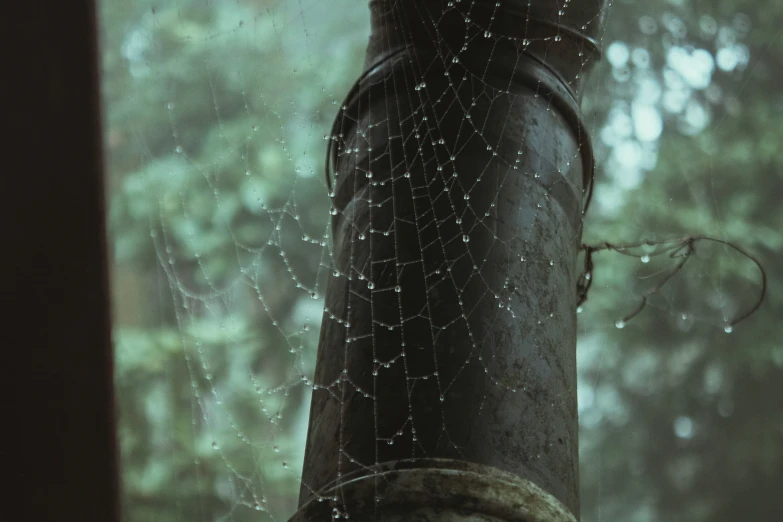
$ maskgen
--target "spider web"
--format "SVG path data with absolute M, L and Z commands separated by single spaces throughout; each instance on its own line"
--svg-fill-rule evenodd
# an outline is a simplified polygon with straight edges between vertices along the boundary
M 580 351 L 580 417 L 590 428 L 602 417 L 623 414 L 594 374 L 604 363 L 599 345 L 674 262 L 656 242 L 688 233 L 712 233 L 727 241 L 711 190 L 685 171 L 664 206 L 693 205 L 692 230 L 674 230 L 628 214 L 627 199 L 649 184 L 647 174 L 657 169 L 665 128 L 696 137 L 709 125 L 711 106 L 737 104 L 711 82 L 715 73 L 741 71 L 748 63 L 746 18 L 724 23 L 702 16 L 700 28 L 717 42 L 715 52 L 687 46 L 687 32 L 675 9 L 652 7 L 637 18 L 640 43 L 630 44 L 607 36 L 598 17 L 573 25 L 582 15 L 567 1 L 547 5 L 560 26 L 535 31 L 536 13 L 505 11 L 503 2 L 410 2 L 404 10 L 431 30 L 422 50 L 409 50 L 405 40 L 373 40 L 374 53 L 365 54 L 372 14 L 404 27 L 398 3 L 358 4 L 349 0 L 225 2 L 166 1 L 128 6 L 103 2 L 105 88 L 111 173 L 118 386 L 133 393 L 121 398 L 127 517 L 214 520 L 284 520 L 293 514 L 301 495 L 332 504 L 335 517 L 350 517 L 350 506 L 323 492 L 328 483 L 358 470 L 374 475 L 382 455 L 412 458 L 461 455 L 463 443 L 454 410 L 474 408 L 470 422 L 493 422 L 483 407 L 489 399 L 529 394 L 543 383 L 534 370 L 509 371 L 510 359 L 497 351 L 505 331 L 524 330 L 518 341 L 531 350 L 576 329 L 576 283 L 582 267 L 573 264 L 583 231 L 595 238 L 582 213 L 593 182 L 583 163 L 588 134 L 593 136 L 598 168 L 592 212 L 598 233 L 647 243 L 625 249 L 627 260 L 606 260 L 587 275 L 603 282 L 584 306 L 588 325 Z M 560 139 L 564 111 L 540 83 L 519 91 L 509 78 L 524 66 L 515 64 L 505 78 L 494 71 L 496 49 L 513 49 L 559 65 L 564 42 L 572 31 L 594 31 L 605 55 L 591 83 L 584 83 L 592 50 L 564 81 L 575 96 L 585 95 L 586 132 L 554 162 L 535 155 L 527 142 Z M 685 333 L 698 324 L 721 330 L 751 301 L 737 298 L 740 281 L 725 268 L 741 266 L 747 280 L 755 277 L 736 252 L 718 243 L 685 275 L 649 299 L 651 311 Z M 341 407 L 360 399 L 377 411 L 379 397 L 395 397 L 403 406 L 368 426 L 340 425 L 333 440 L 307 450 L 333 467 L 328 480 L 303 472 L 311 395 L 321 407 Z M 552 394 L 556 417 L 573 406 L 574 361 L 567 362 Z M 539 134 L 500 125 L 522 102 L 540 107 Z M 561 229 L 548 217 L 566 204 L 568 190 L 576 195 L 576 223 Z M 483 376 L 473 398 L 454 394 L 460 376 L 475 371 Z M 509 215 L 508 194 L 522 191 L 524 208 L 515 224 L 498 226 Z M 344 354 L 316 373 L 319 331 L 328 351 Z M 457 18 L 464 26 L 464 41 L 442 36 L 436 28 Z M 371 437 L 376 453 L 355 455 L 351 438 Z M 487 300 L 498 310 L 487 326 L 474 313 Z M 425 388 L 435 402 L 426 416 L 413 398 Z M 572 297 L 552 300 L 550 287 L 574 288 Z M 398 378 L 394 391 L 378 388 L 384 373 Z M 420 441 L 422 426 L 438 425 L 435 440 Z M 366 354 L 361 372 L 347 362 L 354 351 Z M 659 39 L 667 45 L 665 65 L 654 62 Z M 530 351 L 513 362 L 534 367 L 536 351 Z M 542 458 L 543 443 L 529 446 L 531 462 Z M 367 97 L 345 98 L 354 86 L 369 89 Z M 516 32 L 497 29 L 513 16 Z M 483 65 L 475 62 L 476 48 L 487 50 Z M 455 350 L 444 350 L 446 339 L 460 339 Z M 350 311 L 369 308 L 367 322 Z M 460 171 L 462 158 L 470 158 L 471 172 Z M 504 273 L 492 262 L 502 258 L 509 264 Z M 325 178 L 322 163 L 329 150 L 329 171 Z

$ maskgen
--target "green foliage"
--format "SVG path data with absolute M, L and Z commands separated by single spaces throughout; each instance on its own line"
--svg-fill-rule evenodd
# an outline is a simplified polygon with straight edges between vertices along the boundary
M 709 89 L 691 91 L 687 97 L 707 108 L 709 122 L 703 131 L 688 137 L 678 132 L 684 113 L 667 113 L 655 165 L 639 186 L 624 193 L 621 206 L 613 213 L 592 212 L 585 228 L 588 241 L 678 238 L 690 234 L 707 234 L 736 243 L 760 258 L 768 274 L 767 301 L 760 311 L 726 335 L 721 324 L 752 304 L 759 291 L 759 274 L 747 260 L 727 249 L 697 243 L 696 257 L 651 307 L 620 330 L 605 327 L 634 308 L 642 292 L 653 285 L 649 275 L 670 265 L 603 254 L 596 262 L 595 284 L 580 320 L 580 388 L 593 402 L 581 406 L 583 520 L 744 520 L 775 521 L 783 517 L 776 491 L 783 487 L 783 415 L 780 408 L 782 366 L 781 362 L 783 266 L 778 260 L 783 253 L 779 196 L 783 191 L 783 157 L 778 152 L 783 131 L 777 93 L 783 59 L 783 42 L 769 21 L 782 19 L 783 9 L 778 2 L 763 2 L 741 15 L 744 4 L 728 1 L 624 3 L 613 6 L 605 43 L 618 40 L 649 50 L 655 80 L 665 85 L 668 48 L 675 44 L 719 54 L 721 34 L 750 50 L 748 67 L 728 72 L 716 68 Z M 609 78 L 606 70 L 598 69 L 592 80 L 600 85 L 591 92 L 599 124 L 611 108 L 632 99 L 637 91 Z M 659 21 L 660 29 L 654 36 L 641 35 L 636 21 L 645 15 Z M 677 18 L 687 30 L 684 38 L 678 39 L 660 21 Z M 616 182 L 603 168 L 597 194 Z M 600 353 L 591 358 L 584 348 L 598 341 Z M 678 419 L 693 428 L 676 433 Z M 711 34 L 702 30 L 713 22 L 718 28 Z M 600 399 L 610 389 L 616 401 Z
M 127 3 L 107 0 L 101 6 L 106 143 L 109 169 L 110 224 L 114 253 L 116 376 L 123 475 L 125 520 L 257 520 L 259 515 L 282 517 L 294 510 L 298 496 L 298 477 L 309 396 L 300 377 L 312 374 L 322 305 L 310 295 L 320 293 L 319 274 L 329 203 L 319 169 L 326 145 L 316 131 L 334 116 L 337 101 L 360 71 L 364 42 L 358 37 L 303 51 L 297 39 L 306 33 L 286 4 L 243 3 L 206 5 L 202 2 Z M 343 24 L 346 20 L 327 10 L 318 32 Z M 366 31 L 366 13 L 358 11 L 353 26 Z M 331 64 L 327 69 L 299 61 L 303 58 Z M 266 392 L 281 386 L 285 392 Z

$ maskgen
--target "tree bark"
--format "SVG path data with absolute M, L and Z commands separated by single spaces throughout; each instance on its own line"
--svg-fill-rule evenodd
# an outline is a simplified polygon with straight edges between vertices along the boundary
M 363 75 L 346 99 L 332 133 L 334 275 L 330 278 L 318 354 L 299 511 L 293 520 L 319 520 L 327 513 L 362 519 L 372 512 L 382 520 L 406 520 L 415 515 L 424 520 L 490 520 L 568 520 L 579 515 L 578 442 L 575 357 L 577 256 L 593 168 L 592 150 L 577 106 L 583 76 L 598 53 L 592 39 L 600 29 L 603 0 L 552 1 L 456 2 L 450 7 L 436 0 L 371 1 L 373 29 Z

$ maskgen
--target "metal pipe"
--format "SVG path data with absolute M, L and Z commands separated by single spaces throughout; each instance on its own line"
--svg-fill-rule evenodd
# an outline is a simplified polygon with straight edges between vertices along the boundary
M 559 12 L 554 1 L 458 2 L 444 9 L 445 2 L 430 0 L 378 0 L 371 3 L 373 28 L 364 73 L 350 92 L 334 125 L 328 165 L 333 197 L 334 275 L 330 278 L 318 354 L 299 509 L 292 521 L 321 520 L 326 514 L 385 520 L 476 520 L 456 514 L 545 522 L 578 518 L 578 438 L 575 361 L 577 256 L 593 168 L 592 151 L 578 106 L 582 77 L 597 54 L 595 42 L 604 0 L 571 1 Z

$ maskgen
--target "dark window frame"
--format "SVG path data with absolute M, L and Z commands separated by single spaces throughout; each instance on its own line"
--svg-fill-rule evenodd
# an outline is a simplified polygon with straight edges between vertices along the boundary
M 2 222 L 6 230 L 2 240 L 3 287 L 0 291 L 4 319 L 0 342 L 5 359 L 4 392 L 3 457 L 9 489 L 3 518 L 10 520 L 69 520 L 111 522 L 119 520 L 118 499 L 119 484 L 114 415 L 113 372 L 102 149 L 98 45 L 95 1 L 69 2 L 18 2 L 7 5 L 3 81 L 5 154 L 10 159 L 2 176 Z

